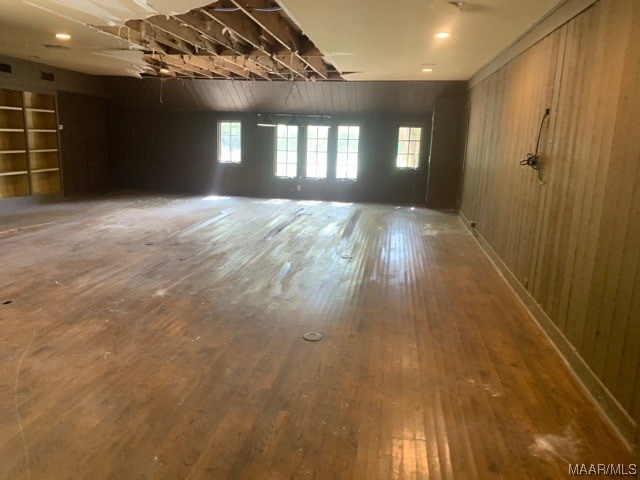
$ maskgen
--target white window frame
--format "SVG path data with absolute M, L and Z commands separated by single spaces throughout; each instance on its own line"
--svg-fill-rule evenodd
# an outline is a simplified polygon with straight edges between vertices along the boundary
M 226 119 L 218 121 L 218 162 L 228 164 L 241 164 L 243 155 L 242 140 L 242 122 L 239 120 L 230 120 Z M 226 157 L 223 156 L 223 135 L 226 135 L 230 137 L 230 145 L 233 137 L 239 137 L 239 151 L 237 159 L 233 159 L 233 153 L 234 149 L 230 146 L 228 150 L 230 156 Z M 238 124 L 240 128 L 240 135 L 226 134 L 222 134 L 223 124 Z
M 419 170 L 420 168 L 422 152 L 422 143 L 424 130 L 422 126 L 410 125 L 401 125 L 398 129 L 396 154 L 395 161 L 395 168 L 402 170 Z M 401 133 L 403 129 L 408 129 L 408 139 L 406 140 L 401 139 Z M 410 159 L 415 156 L 415 166 L 410 164 Z M 413 145 L 417 145 L 417 152 L 411 153 Z M 413 132 L 417 130 L 418 132 L 418 137 L 416 140 Z M 404 144 L 406 147 L 406 152 L 401 151 Z M 400 162 L 402 157 L 404 157 L 404 161 Z
M 340 125 L 338 127 L 336 149 L 336 166 L 335 164 L 336 179 L 342 181 L 357 181 L 359 177 L 360 140 L 361 136 L 361 127 L 358 125 Z M 340 138 L 341 130 L 347 128 L 347 152 L 340 152 Z M 349 176 L 349 168 L 355 166 L 355 176 Z M 346 155 L 346 165 L 342 165 L 340 160 L 342 154 Z M 355 139 L 351 137 L 352 129 L 357 130 L 357 138 Z M 339 171 L 345 167 L 345 175 L 341 176 Z M 349 158 L 350 154 L 355 156 L 355 165 L 353 165 L 353 157 Z M 355 143 L 355 152 L 351 150 Z
M 326 180 L 328 175 L 329 155 L 329 144 L 330 126 L 324 125 L 306 125 L 306 143 L 305 162 L 304 166 L 305 170 L 305 178 L 313 180 Z M 314 168 L 317 170 L 321 164 L 324 164 L 324 175 L 322 176 L 309 174 L 310 170 Z M 326 137 L 321 139 L 320 131 L 326 129 Z M 315 129 L 316 135 L 310 137 L 310 129 Z M 324 162 L 319 162 L 318 158 L 323 155 L 324 157 Z M 319 147 L 323 144 L 327 147 L 324 150 Z M 315 141 L 315 148 L 310 149 L 314 144 Z M 313 158 L 313 162 L 310 162 L 310 158 Z
M 300 130 L 298 125 L 294 125 L 278 124 L 275 129 L 275 176 L 279 178 L 298 178 L 298 163 L 299 141 L 299 136 Z M 289 129 L 295 129 L 296 134 L 295 139 L 296 146 L 295 150 L 291 149 L 290 143 L 294 138 L 289 136 Z M 279 150 L 279 138 L 286 138 L 286 150 Z M 279 175 L 279 170 L 278 166 L 281 164 L 285 165 L 285 175 Z M 286 129 L 287 136 L 283 137 L 279 135 L 282 127 Z M 295 167 L 293 176 L 289 174 L 289 168 L 292 164 Z M 282 154 L 285 154 L 284 162 L 279 161 Z M 296 161 L 291 161 L 292 156 Z

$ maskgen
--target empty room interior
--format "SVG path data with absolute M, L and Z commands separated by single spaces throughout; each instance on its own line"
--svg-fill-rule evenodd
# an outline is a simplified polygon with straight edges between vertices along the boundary
M 431 479 L 493 479 L 636 478 L 640 440 L 640 0 L 325 0 L 25 0 L 0 3 L 0 479 Z

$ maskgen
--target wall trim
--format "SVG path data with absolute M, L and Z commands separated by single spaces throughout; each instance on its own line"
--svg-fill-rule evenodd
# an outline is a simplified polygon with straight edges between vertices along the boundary
M 591 369 L 542 308 L 525 288 L 484 238 L 472 225 L 463 213 L 459 211 L 459 217 L 466 228 L 475 239 L 494 266 L 503 277 L 527 310 L 534 321 L 546 336 L 568 366 L 570 371 L 588 396 L 596 406 L 603 417 L 611 426 L 621 439 L 629 451 L 637 456 L 638 452 L 634 448 L 636 436 L 639 432 L 635 422 Z
M 469 88 L 470 90 L 518 56 L 592 6 L 600 0 L 565 0 L 549 12 L 522 35 L 474 74 L 469 81 Z

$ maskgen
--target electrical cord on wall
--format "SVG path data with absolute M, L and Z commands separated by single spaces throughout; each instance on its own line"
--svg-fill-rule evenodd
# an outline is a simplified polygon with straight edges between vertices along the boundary
M 540 158 L 539 153 L 539 147 L 543 129 L 545 122 L 550 115 L 550 110 L 551 109 L 547 108 L 541 122 L 538 134 L 534 153 L 528 153 L 526 159 L 520 161 L 520 165 L 525 166 L 529 166 L 538 172 L 538 179 L 540 183 L 543 183 L 542 176 Z

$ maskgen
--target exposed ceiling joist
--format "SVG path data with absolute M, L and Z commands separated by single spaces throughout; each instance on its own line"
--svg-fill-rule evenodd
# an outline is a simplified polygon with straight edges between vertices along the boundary
M 129 48 L 135 46 L 145 52 L 144 60 L 152 67 L 151 71 L 157 74 L 160 63 L 154 60 L 156 56 L 167 58 L 163 70 L 172 69 L 179 75 L 249 79 L 274 80 L 293 80 L 342 79 L 340 73 L 327 64 L 321 52 L 299 30 L 272 0 L 221 0 L 213 4 L 178 15 L 156 15 L 143 19 L 128 20 L 123 27 L 100 27 L 101 31 L 128 42 Z
M 267 41 L 267 37 L 259 32 L 259 27 L 255 23 L 242 16 L 242 12 L 218 12 L 211 8 L 202 8 L 201 12 L 217 23 L 233 37 L 249 45 L 261 55 L 274 60 L 282 66 L 280 67 L 273 65 L 272 71 L 280 71 L 282 67 L 303 79 L 307 80 L 304 65 L 294 65 L 289 62 L 282 61 L 273 56 L 273 47 Z
M 326 67 L 319 65 L 317 61 L 310 62 L 301 55 L 302 48 L 305 43 L 304 37 L 294 29 L 293 24 L 278 11 L 269 11 L 269 7 L 272 6 L 269 0 L 229 0 L 235 5 L 265 31 L 273 37 L 296 57 L 308 66 L 324 79 L 328 79 Z
M 227 78 L 222 75 L 218 76 L 212 73 L 211 71 L 199 68 L 185 61 L 180 57 L 165 55 L 161 57 L 152 57 L 148 59 L 148 63 L 156 65 L 160 68 L 167 70 L 167 66 L 174 67 L 172 68 L 184 72 L 188 75 L 209 78 Z

